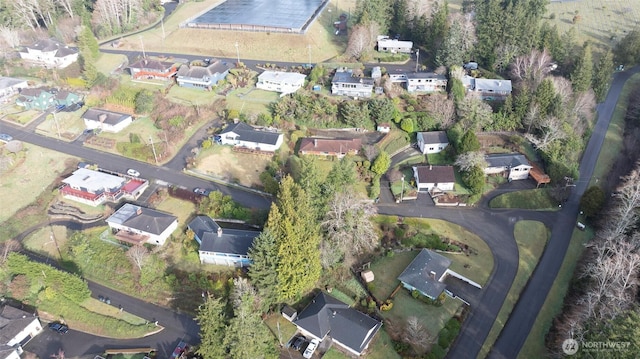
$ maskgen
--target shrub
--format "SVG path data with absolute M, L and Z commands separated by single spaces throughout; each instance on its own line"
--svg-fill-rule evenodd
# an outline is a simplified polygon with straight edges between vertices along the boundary
M 420 293 L 416 290 L 412 290 L 411 294 L 413 298 L 417 299 L 420 295 Z
M 380 310 L 383 311 L 388 311 L 392 309 L 393 307 L 393 301 L 389 299 L 388 299 L 380 306 Z
M 376 287 L 375 284 L 376 283 L 371 282 L 369 283 L 367 283 L 367 289 L 372 292 L 373 291 L 374 291 Z

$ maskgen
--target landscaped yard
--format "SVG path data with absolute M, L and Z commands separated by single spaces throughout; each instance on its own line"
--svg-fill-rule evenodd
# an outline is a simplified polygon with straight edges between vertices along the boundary
M 284 345 L 295 334 L 297 327 L 289 321 L 283 317 L 280 313 L 274 313 L 267 316 L 264 320 L 264 322 L 274 335 L 278 341 L 280 343 Z
M 237 89 L 232 91 L 226 96 L 227 106 L 228 109 L 233 109 L 238 110 L 241 114 L 243 113 L 249 115 L 256 115 L 262 113 L 268 113 L 270 103 L 277 101 L 279 98 L 279 93 L 275 92 L 256 89 L 251 86 L 250 87 Z
M 215 145 L 200 154 L 198 164 L 196 168 L 198 171 L 221 179 L 226 181 L 235 182 L 248 187 L 252 187 L 260 185 L 259 175 L 264 171 L 272 157 L 260 155 L 234 152 L 230 146 Z
M 541 188 L 537 189 L 533 189 L 507 193 L 502 194 L 494 198 L 489 203 L 490 208 L 514 208 L 538 210 L 549 210 L 554 211 L 558 210 L 558 202 L 551 197 L 550 193 L 551 189 L 545 188 Z
M 190 201 L 183 200 L 170 196 L 166 196 L 156 207 L 158 210 L 170 213 L 178 218 L 179 228 L 185 228 L 188 220 L 189 220 L 191 215 L 196 211 L 196 207 L 194 203 Z M 174 235 L 177 235 L 177 231 Z
M 73 167 L 77 159 L 73 158 L 68 155 L 33 145 L 24 143 L 24 150 L 16 156 L 12 155 L 4 155 L 13 158 L 13 166 L 6 171 L 1 173 L 0 182 L 0 197 L 3 203 L 0 213 L 0 223 L 5 221 L 16 213 L 19 209 L 24 207 L 33 202 L 43 190 L 52 183 L 54 179 L 58 176 L 68 167 Z M 48 170 L 43 171 L 44 167 Z
M 479 356 L 484 357 L 488 353 L 506 322 L 513 308 L 536 266 L 543 252 L 549 237 L 550 233 L 543 223 L 536 221 L 520 221 L 515 224 L 514 235 L 518 245 L 519 257 L 519 263 L 516 277 L 513 282 L 503 305 L 482 348 Z
M 244 59 L 255 59 L 307 63 L 311 57 L 312 64 L 342 55 L 347 41 L 347 36 L 338 36 L 334 34 L 333 23 L 341 13 L 345 13 L 355 10 L 356 0 L 335 0 L 330 3 L 320 16 L 309 28 L 306 34 L 302 35 L 281 33 L 229 31 L 186 28 L 179 28 L 180 23 L 205 11 L 221 1 L 217 0 L 207 0 L 200 2 L 189 2 L 183 3 L 164 22 L 163 26 L 142 33 L 140 38 L 136 36 L 123 39 L 120 49 L 139 51 L 141 40 L 147 51 L 165 52 L 169 50 L 174 53 L 198 54 L 204 57 L 214 57 L 235 58 L 238 54 L 241 62 Z M 203 41 L 202 38 L 215 38 L 215 41 Z M 239 43 L 237 51 L 234 44 Z
M 87 110 L 83 108 L 74 112 L 59 112 L 55 115 L 48 115 L 46 119 L 36 128 L 37 133 L 50 137 L 70 142 L 76 139 L 86 128 L 83 120 L 81 116 Z
M 43 113 L 35 110 L 24 110 L 23 108 L 16 106 L 7 106 L 2 108 L 2 110 L 0 113 L 0 117 L 4 116 L 3 120 L 20 124 L 20 125 L 24 125 L 30 122 L 35 119 Z
M 385 326 L 383 326 L 374 339 L 370 344 L 366 355 L 362 356 L 367 359 L 401 359 L 400 355 L 394 350 L 394 347 L 390 337 L 386 330 Z M 351 357 L 336 349 L 334 345 L 328 350 L 322 358 L 325 359 L 350 359 Z

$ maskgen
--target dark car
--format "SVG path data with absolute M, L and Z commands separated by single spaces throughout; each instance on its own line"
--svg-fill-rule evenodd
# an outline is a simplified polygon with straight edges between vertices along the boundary
M 55 112 L 59 112 L 65 109 L 66 107 L 66 105 L 57 105 L 54 110 Z
M 291 348 L 292 348 L 297 351 L 300 351 L 303 345 L 306 341 L 306 339 L 305 338 L 301 336 L 298 336 L 293 339 L 292 338 L 292 343 Z
M 194 191 L 194 193 L 204 196 L 209 196 L 209 195 L 211 191 L 207 189 L 201 188 L 195 188 Z
M 66 334 L 68 331 L 68 326 L 60 323 L 52 322 L 53 323 L 49 323 L 48 327 L 53 331 L 54 331 L 60 334 Z
M 64 107 L 62 110 L 62 111 L 67 112 L 74 112 L 80 109 L 84 106 L 84 102 L 80 102 Z

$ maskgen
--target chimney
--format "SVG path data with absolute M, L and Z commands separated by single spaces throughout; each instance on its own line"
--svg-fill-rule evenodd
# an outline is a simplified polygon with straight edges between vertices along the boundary
M 314 139 L 314 147 L 317 147 L 317 139 Z
M 142 209 L 141 207 L 137 207 L 136 213 L 137 215 L 141 215 L 142 213 Z
M 434 280 L 436 280 L 436 272 L 434 271 L 430 271 L 430 277 Z
M 98 119 L 100 123 L 104 123 L 106 121 L 107 117 L 108 116 L 104 113 L 102 113 L 98 115 Z
M 432 166 L 430 163 L 429 168 L 430 172 L 432 170 Z
M 217 231 L 218 238 L 219 237 L 221 237 L 223 232 L 222 228 L 220 226 Z

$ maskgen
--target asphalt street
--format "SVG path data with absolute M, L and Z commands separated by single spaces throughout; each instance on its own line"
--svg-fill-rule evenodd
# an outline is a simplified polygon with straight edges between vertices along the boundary
M 490 353 L 489 358 L 516 358 L 527 338 L 540 310 L 544 303 L 561 266 L 571 239 L 578 213 L 579 201 L 590 181 L 612 116 L 624 84 L 630 76 L 640 71 L 640 67 L 635 67 L 630 70 L 616 74 L 605 101 L 598 106 L 598 119 L 580 164 L 580 177 L 567 203 L 557 215 L 552 234 L 545 250 L 529 281 L 523 291 L 511 314 Z M 465 344 L 459 341 L 458 347 Z

